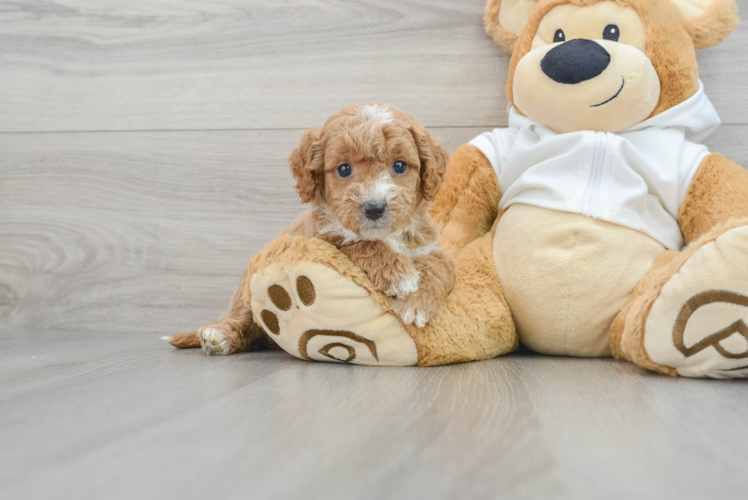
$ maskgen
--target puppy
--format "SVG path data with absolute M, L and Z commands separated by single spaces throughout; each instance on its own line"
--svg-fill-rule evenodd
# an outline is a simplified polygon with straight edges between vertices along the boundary
M 323 127 L 305 131 L 299 146 L 289 159 L 291 171 L 297 183 L 296 189 L 304 203 L 310 203 L 312 207 L 281 233 L 323 239 L 338 247 L 356 265 L 368 275 L 375 288 L 392 298 L 394 307 L 405 323 L 422 327 L 435 317 L 442 302 L 454 286 L 454 266 L 450 258 L 438 247 L 439 229 L 429 215 L 430 208 L 445 175 L 448 158 L 447 152 L 413 116 L 393 106 L 373 102 L 348 106 L 328 119 Z M 252 319 L 252 314 L 242 300 L 242 294 L 249 277 L 245 271 L 227 312 L 216 322 L 190 334 L 168 337 L 169 342 L 176 347 L 203 347 L 208 354 L 229 354 L 250 348 L 271 345 L 272 341 Z

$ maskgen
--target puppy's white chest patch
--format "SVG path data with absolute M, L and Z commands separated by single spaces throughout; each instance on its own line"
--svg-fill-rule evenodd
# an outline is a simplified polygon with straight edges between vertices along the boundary
M 413 249 L 409 248 L 404 242 L 402 236 L 391 236 L 384 239 L 383 242 L 387 244 L 393 251 L 399 254 L 405 255 L 412 259 L 428 255 L 434 251 L 438 246 L 438 241 L 435 241 L 425 246 Z

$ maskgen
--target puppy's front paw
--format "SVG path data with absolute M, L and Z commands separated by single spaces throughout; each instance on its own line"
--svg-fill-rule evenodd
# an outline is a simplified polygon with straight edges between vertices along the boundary
M 199 331 L 198 335 L 202 348 L 208 356 L 222 355 L 224 356 L 231 354 L 231 346 L 227 336 L 217 328 L 213 327 L 206 327 Z
M 433 298 L 424 293 L 415 293 L 402 300 L 393 300 L 393 306 L 396 312 L 398 313 L 405 324 L 415 324 L 417 327 L 422 328 L 436 317 L 439 310 L 439 303 Z
M 400 300 L 405 299 L 418 291 L 420 280 L 420 274 L 416 269 L 410 274 L 402 275 L 399 281 L 390 285 L 385 291 L 385 294 L 391 297 L 394 297 Z

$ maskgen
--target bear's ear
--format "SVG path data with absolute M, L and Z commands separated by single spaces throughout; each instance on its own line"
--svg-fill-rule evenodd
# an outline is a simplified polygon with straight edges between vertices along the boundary
M 511 54 L 518 38 L 525 26 L 538 0 L 488 0 L 486 6 L 484 17 L 484 23 L 486 31 L 507 53 Z
M 693 40 L 696 49 L 702 49 L 715 46 L 724 41 L 727 37 L 737 26 L 739 22 L 738 8 L 734 0 L 672 0 L 678 7 L 684 20 L 684 25 Z

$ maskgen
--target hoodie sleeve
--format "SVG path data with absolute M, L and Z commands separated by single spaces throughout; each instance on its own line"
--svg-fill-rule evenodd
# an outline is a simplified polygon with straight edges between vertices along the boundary
M 502 171 L 518 133 L 518 129 L 514 128 L 497 128 L 490 132 L 486 132 L 473 139 L 469 144 L 479 149 L 489 161 L 497 175 L 500 178 Z

